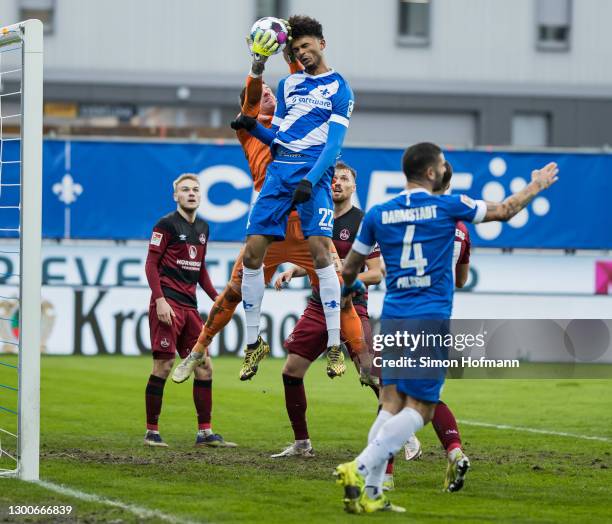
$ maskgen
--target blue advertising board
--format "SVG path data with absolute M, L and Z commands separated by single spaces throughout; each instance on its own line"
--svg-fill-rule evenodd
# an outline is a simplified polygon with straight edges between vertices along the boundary
M 44 144 L 43 205 L 43 235 L 49 238 L 108 239 L 147 239 L 158 218 L 174 209 L 171 183 L 180 173 L 193 172 L 200 176 L 203 199 L 199 214 L 210 223 L 212 241 L 243 241 L 252 192 L 252 183 L 242 149 L 236 143 L 183 143 L 46 140 Z M 530 178 L 531 171 L 553 161 L 560 165 L 560 180 L 507 224 L 492 223 L 479 225 L 472 229 L 473 245 L 482 247 L 527 248 L 612 249 L 612 216 L 609 199 L 612 194 L 612 155 L 572 153 L 526 153 L 495 151 L 469 151 L 453 150 L 445 153 L 454 168 L 453 191 L 488 200 L 499 201 L 522 188 Z M 403 189 L 405 180 L 401 172 L 401 149 L 346 147 L 342 158 L 358 170 L 357 200 L 360 206 L 366 209 Z M 3 164 L 2 183 L 15 179 L 17 166 Z M 15 195 L 8 186 L 2 194 L 0 205 L 14 204 Z M 6 142 L 3 158 L 9 158 L 16 143 Z M 14 219 L 0 212 L 0 222 L 13 224 Z

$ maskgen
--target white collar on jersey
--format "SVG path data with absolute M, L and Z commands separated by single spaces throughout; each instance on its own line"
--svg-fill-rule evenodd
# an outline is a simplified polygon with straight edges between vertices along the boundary
M 324 77 L 332 74 L 336 72 L 335 71 L 332 67 L 330 70 L 324 73 L 318 75 L 314 75 L 308 74 L 304 69 L 303 73 L 306 77 L 313 78 L 322 78 Z
M 431 195 L 431 192 L 424 188 L 417 188 L 413 189 L 406 189 L 399 194 L 405 195 L 409 195 L 411 194 L 423 192 Z

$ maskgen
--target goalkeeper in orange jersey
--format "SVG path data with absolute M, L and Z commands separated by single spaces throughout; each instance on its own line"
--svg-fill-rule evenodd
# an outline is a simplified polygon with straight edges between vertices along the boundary
M 217 297 L 198 340 L 191 353 L 176 367 L 172 376 L 173 381 L 180 383 L 188 379 L 194 368 L 203 362 L 209 346 L 215 335 L 229 323 L 236 308 L 242 299 L 241 288 L 243 247 L 235 263 L 230 280 L 221 294 Z M 319 284 L 307 241 L 302 232 L 299 218 L 296 212 L 292 210 L 288 221 L 285 240 L 272 243 L 264 259 L 264 281 L 269 282 L 280 264 L 289 262 L 305 269 L 312 283 Z M 246 85 L 241 94 L 241 114 L 258 119 L 262 125 L 269 127 L 276 108 L 276 99 L 272 91 L 262 80 L 266 56 L 255 54 L 250 72 L 246 80 Z M 232 125 L 243 148 L 253 178 L 255 191 L 259 191 L 263 185 L 268 164 L 272 161 L 271 149 L 233 121 Z M 351 302 L 341 309 L 341 337 L 350 343 L 352 348 L 361 358 L 360 363 L 365 375 L 370 375 L 371 358 L 366 347 L 360 319 Z M 255 344 L 247 345 L 239 380 L 250 380 L 257 372 L 259 363 L 270 351 L 269 345 L 259 336 Z M 330 378 L 343 375 L 346 369 L 342 352 L 339 347 L 330 349 L 327 353 L 327 373 Z M 302 70 L 302 65 L 291 55 L 287 45 L 284 55 L 292 73 Z M 339 258 L 332 243 L 332 254 L 338 274 L 341 270 Z

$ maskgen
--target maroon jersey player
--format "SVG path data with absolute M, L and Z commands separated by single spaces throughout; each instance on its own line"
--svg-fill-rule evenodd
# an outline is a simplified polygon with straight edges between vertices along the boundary
M 325 351 L 327 343 L 327 333 L 324 313 L 318 290 L 313 286 L 313 293 L 302 316 L 285 342 L 288 355 L 283 371 L 283 379 L 287 411 L 294 433 L 294 443 L 283 451 L 271 457 L 278 458 L 313 455 L 306 419 L 306 409 L 307 405 L 303 378 L 311 363 Z M 363 212 L 352 204 L 352 197 L 356 187 L 355 171 L 346 164 L 338 163 L 335 168 L 334 178 L 332 182 L 332 193 L 334 204 L 334 223 L 332 239 L 340 258 L 344 258 L 350 249 L 363 217 Z M 372 339 L 367 306 L 367 295 L 353 297 L 355 309 L 360 318 L 369 351 L 353 352 L 349 346 L 349 353 L 362 373 L 363 383 L 368 383 L 378 394 L 378 388 L 370 376 Z M 367 285 L 377 285 L 382 279 L 380 251 L 375 250 L 366 261 L 366 266 L 358 277 Z M 276 282 L 277 290 L 296 276 L 302 276 L 306 274 L 302 268 L 293 267 L 279 276 Z
M 197 309 L 196 287 L 199 283 L 213 302 L 217 295 L 206 268 L 205 261 L 209 230 L 208 224 L 196 215 L 201 200 L 199 180 L 196 174 L 183 174 L 174 181 L 174 200 L 177 205 L 176 211 L 161 218 L 155 226 L 150 240 L 145 270 L 151 293 L 149 320 L 153 360 L 153 369 L 148 381 L 145 394 L 147 426 L 144 443 L 150 446 L 167 446 L 159 434 L 158 421 L 161 410 L 164 387 L 177 353 L 183 358 L 187 355 L 197 340 L 203 324 Z M 193 387 L 193 396 L 198 422 L 196 445 L 221 446 L 235 446 L 235 444 L 225 442 L 221 436 L 212 432 L 211 425 L 212 397 L 212 368 L 209 357 L 196 369 Z

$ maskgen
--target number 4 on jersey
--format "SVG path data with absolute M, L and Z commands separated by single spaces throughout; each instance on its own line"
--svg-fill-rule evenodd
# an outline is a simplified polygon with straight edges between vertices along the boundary
M 414 237 L 415 229 L 416 225 L 407 225 L 403 241 L 403 247 L 400 262 L 400 267 L 403 269 L 407 269 L 412 268 L 416 269 L 416 276 L 423 276 L 425 273 L 425 268 L 429 261 L 423 257 L 422 243 L 411 244 Z M 412 252 L 412 248 L 414 248 L 414 259 L 410 259 Z

